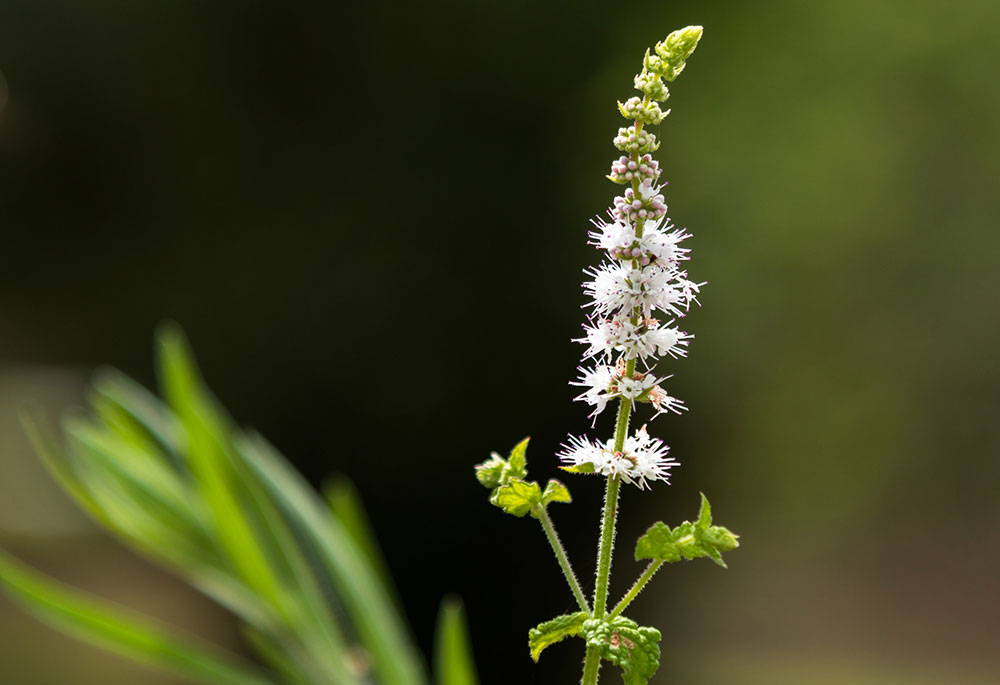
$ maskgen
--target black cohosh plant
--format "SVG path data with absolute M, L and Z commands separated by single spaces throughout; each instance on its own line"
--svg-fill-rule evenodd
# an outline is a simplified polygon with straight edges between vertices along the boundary
M 670 469 L 677 465 L 663 441 L 648 434 L 645 424 L 630 433 L 631 416 L 647 404 L 656 415 L 687 410 L 685 404 L 667 393 L 656 368 L 661 357 L 684 358 L 692 336 L 676 326 L 696 300 L 703 284 L 690 280 L 684 265 L 691 251 L 681 245 L 690 235 L 667 220 L 660 166 L 653 156 L 661 144 L 648 127 L 659 125 L 668 113 L 659 105 L 670 96 L 665 81 L 674 82 L 702 38 L 702 26 L 690 26 L 672 33 L 645 53 L 642 70 L 633 81 L 640 94 L 617 104 L 621 115 L 632 123 L 620 129 L 612 142 L 622 155 L 612 163 L 608 180 L 625 187 L 604 218 L 594 219 L 589 242 L 606 254 L 603 264 L 586 272 L 590 278 L 582 286 L 590 300 L 584 338 L 577 340 L 587 346 L 583 356 L 593 366 L 581 369 L 581 377 L 572 383 L 585 389 L 576 399 L 592 406 L 595 420 L 611 402 L 618 401 L 613 437 L 603 441 L 571 436 L 559 456 L 567 473 L 603 475 L 606 485 L 597 552 L 596 584 L 591 603 L 586 597 L 546 510 L 550 504 L 572 501 L 566 485 L 552 478 L 545 487 L 527 480 L 526 439 L 517 445 L 506 459 L 496 454 L 476 467 L 478 482 L 491 490 L 490 502 L 511 515 L 535 517 L 541 524 L 580 611 L 548 620 L 528 631 L 529 652 L 534 661 L 551 644 L 576 635 L 587 643 L 581 684 L 596 685 L 602 660 L 619 667 L 626 685 L 646 684 L 659 668 L 661 634 L 656 628 L 640 626 L 622 614 L 665 563 L 706 557 L 725 568 L 722 554 L 738 547 L 737 535 L 713 523 L 710 504 L 703 494 L 697 520 L 672 527 L 657 521 L 635 544 L 633 557 L 650 563 L 623 598 L 609 610 L 607 604 L 618 505 L 623 482 L 646 491 L 659 481 L 669 484 Z

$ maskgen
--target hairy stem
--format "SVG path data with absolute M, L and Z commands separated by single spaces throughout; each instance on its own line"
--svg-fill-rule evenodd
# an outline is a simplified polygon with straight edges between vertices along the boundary
M 613 476 L 607 478 L 598 557 L 597 577 L 592 617 L 599 620 L 605 617 L 617 512 L 621 481 L 619 477 Z M 614 439 L 614 451 L 622 451 L 627 434 L 632 403 L 631 399 L 621 398 L 619 408 Z M 600 648 L 596 646 L 587 646 L 581 685 L 596 685 L 600 666 Z M 627 363 L 626 374 L 631 375 L 636 364 L 634 359 Z
M 595 590 L 593 617 L 599 620 L 605 616 L 616 520 L 618 499 L 621 481 L 619 477 L 609 477 L 607 480 L 598 559 L 597 582 Z M 614 448 L 616 452 L 622 452 L 627 435 L 629 422 L 633 401 L 622 397 L 620 401 L 614 438 Z M 581 681 L 581 685 L 596 685 L 600 667 L 600 647 L 588 646 L 586 652 L 583 675 Z M 636 358 L 626 361 L 625 377 L 631 377 L 635 371 Z M 644 221 L 637 221 L 635 228 L 636 237 L 641 238 L 643 234 Z M 642 311 L 635 310 L 632 315 L 633 322 L 637 323 L 642 317 Z M 638 179 L 634 179 L 631 184 L 634 193 L 638 194 L 639 183 Z M 642 130 L 643 124 L 639 121 L 633 121 L 637 132 Z M 639 152 L 629 156 L 636 162 L 640 158 Z M 648 96 L 644 95 L 643 106 L 648 102 Z M 637 265 L 638 261 L 633 261 L 633 266 Z
M 649 564 L 645 570 L 622 599 L 612 610 L 609 615 L 610 619 L 619 616 L 629 605 L 657 572 L 665 562 L 661 560 L 654 560 Z
M 534 515 L 540 522 L 548 540 L 555 554 L 556 558 L 574 596 L 581 610 L 588 613 L 591 611 L 577 578 L 572 568 L 565 550 L 557 534 L 551 519 L 548 514 L 545 506 L 540 505 L 535 508 Z

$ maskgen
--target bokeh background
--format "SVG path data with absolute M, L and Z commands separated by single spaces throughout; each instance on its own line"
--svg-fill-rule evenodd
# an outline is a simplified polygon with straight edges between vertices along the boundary
M 712 498 L 718 520 L 744 535 L 726 573 L 705 562 L 673 566 L 660 575 L 635 617 L 664 629 L 664 665 L 656 682 L 690 684 L 995 684 L 1000 669 L 999 364 L 1000 91 L 996 86 L 1000 5 L 992 0 L 952 2 L 527 2 L 361 3 L 248 1 L 5 0 L 0 9 L 0 217 L 0 543 L 59 577 L 239 648 L 229 617 L 89 526 L 43 474 L 16 424 L 17 407 L 35 402 L 53 416 L 78 403 L 92 368 L 109 363 L 152 385 L 151 336 L 157 321 L 172 317 L 186 327 L 210 384 L 239 420 L 260 429 L 318 485 L 328 473 L 347 473 L 361 489 L 421 647 L 429 649 L 439 599 L 449 591 L 465 598 L 484 683 L 574 682 L 583 646 L 562 644 L 533 666 L 524 647 L 527 628 L 572 606 L 537 525 L 501 515 L 472 477 L 472 464 L 530 434 L 533 476 L 556 476 L 554 452 L 567 433 L 587 430 L 585 412 L 567 385 L 577 365 L 581 269 L 598 258 L 584 240 L 589 218 L 607 206 L 615 188 L 604 180 L 619 119 L 613 100 L 627 97 L 644 48 L 683 24 L 705 24 L 705 40 L 672 90 L 674 112 L 661 128 L 671 217 L 694 232 L 692 274 L 710 283 L 686 327 L 697 336 L 689 359 L 665 366 L 692 412 L 653 424 L 683 463 L 671 488 L 625 492 L 614 596 L 641 570 L 628 556 L 632 541 L 652 520 L 692 517 L 700 489 Z M 15 684 L 176 682 L 82 646 L 38 624 L 0 597 L 0 680 Z M 602 483 L 582 477 L 567 480 L 577 500 L 553 514 L 581 574 L 590 579 Z

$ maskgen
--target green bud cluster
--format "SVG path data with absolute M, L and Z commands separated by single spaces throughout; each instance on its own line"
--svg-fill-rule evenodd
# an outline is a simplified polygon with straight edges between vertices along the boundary
M 665 39 L 655 45 L 656 61 L 647 58 L 646 68 L 658 74 L 668 81 L 672 81 L 683 71 L 687 60 L 695 50 L 701 38 L 704 29 L 700 26 L 689 26 L 671 33 Z
M 649 100 L 656 101 L 666 101 L 669 97 L 669 92 L 667 87 L 657 72 L 653 70 L 646 68 L 641 73 L 636 75 L 634 79 L 634 87 L 645 95 Z M 647 60 L 650 57 L 647 51 Z
M 669 96 L 669 91 L 663 79 L 672 83 L 685 67 L 686 61 L 695 50 L 704 30 L 699 26 L 690 26 L 673 32 L 655 45 L 653 52 L 646 51 L 643 61 L 643 71 L 635 76 L 634 87 L 643 93 L 646 101 L 653 103 L 665 101 Z M 629 117 L 644 123 L 659 123 L 667 113 L 662 113 L 656 121 L 647 121 L 638 117 Z M 623 109 L 620 102 L 619 108 Z
M 619 616 L 611 619 L 590 619 L 583 623 L 581 632 L 588 645 L 599 648 L 601 657 L 621 669 L 625 685 L 645 685 L 655 674 L 659 667 L 661 653 L 659 645 L 661 634 L 656 628 L 639 626 L 634 620 Z
M 637 130 L 635 125 L 625 128 L 620 128 L 617 135 L 613 141 L 616 148 L 623 152 L 640 155 L 656 151 L 659 147 L 659 143 L 655 135 L 649 132 L 642 130 Z
M 667 114 L 660 107 L 658 102 L 634 96 L 628 99 L 625 103 L 619 102 L 618 107 L 621 114 L 627 119 L 634 120 L 644 124 L 658 125 Z

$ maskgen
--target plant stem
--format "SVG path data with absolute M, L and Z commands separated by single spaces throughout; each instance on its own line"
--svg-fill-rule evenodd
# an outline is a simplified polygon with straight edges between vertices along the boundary
M 534 515 L 540 522 L 548 540 L 554 552 L 561 569 L 581 610 L 588 613 L 591 611 L 581 587 L 569 561 L 568 557 L 544 505 L 540 505 L 535 508 Z
M 609 617 L 613 618 L 619 616 L 629 605 L 661 567 L 665 562 L 662 560 L 653 560 L 647 567 L 628 592 L 609 614 Z
M 605 617 L 618 502 L 621 480 L 617 477 L 609 477 L 606 484 L 605 501 L 602 519 L 601 536 L 598 557 L 597 583 L 595 591 L 593 618 L 600 619 Z M 614 451 L 622 452 L 628 432 L 628 427 L 633 401 L 622 397 L 620 401 L 614 438 Z M 601 663 L 599 646 L 587 646 L 583 675 L 581 681 L 581 685 L 596 685 Z M 636 358 L 626 361 L 625 377 L 631 377 L 635 372 Z M 643 236 L 644 221 L 637 221 L 635 227 L 635 234 L 638 239 Z M 632 313 L 633 323 L 637 323 L 642 317 L 642 312 L 637 310 Z M 633 193 L 638 194 L 639 182 L 637 178 L 631 182 Z M 642 131 L 643 126 L 642 122 L 635 120 L 634 124 L 636 132 Z M 637 152 L 630 155 L 632 161 L 638 161 L 641 155 Z M 643 106 L 648 102 L 648 95 L 643 96 Z M 633 268 L 638 265 L 638 261 L 632 260 Z
M 605 617 L 617 512 L 621 481 L 618 476 L 607 477 L 604 507 L 601 526 L 601 534 L 598 556 L 597 578 L 592 617 L 599 620 Z M 628 430 L 632 399 L 621 398 L 619 408 L 614 439 L 614 449 L 618 453 L 623 449 Z M 587 646 L 581 685 L 596 685 L 600 666 L 600 648 L 596 646 Z M 634 372 L 635 360 L 627 362 L 626 374 L 630 375 Z

